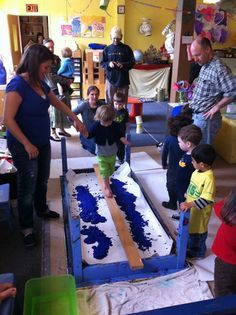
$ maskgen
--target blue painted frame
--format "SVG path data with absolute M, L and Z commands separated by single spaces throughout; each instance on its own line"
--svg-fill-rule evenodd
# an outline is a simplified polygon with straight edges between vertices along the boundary
M 176 272 L 185 268 L 186 264 L 185 260 L 188 235 L 188 230 L 189 212 L 185 213 L 181 213 L 177 239 L 175 243 L 175 253 L 166 256 L 154 257 L 143 259 L 144 269 L 135 270 L 131 270 L 127 261 L 98 265 L 87 265 L 82 260 L 80 225 L 80 219 L 75 219 L 71 217 L 70 205 L 69 200 L 69 195 L 66 177 L 66 173 L 68 169 L 67 164 L 66 142 L 64 137 L 62 138 L 61 145 L 63 174 L 60 178 L 61 182 L 62 199 L 64 219 L 64 226 L 66 239 L 67 255 L 68 271 L 75 277 L 76 287 L 80 287 L 85 286 L 105 283 L 109 282 L 124 281 L 145 278 L 160 276 Z M 132 171 L 132 176 L 139 185 L 148 203 L 162 225 L 166 232 L 170 235 L 169 231 L 162 220 L 147 194 L 138 181 L 133 172 Z M 86 172 L 93 172 L 93 169 L 85 169 L 81 170 L 73 170 L 77 173 Z M 130 155 L 130 148 L 126 155 L 126 159 L 129 163 Z
M 200 315 L 227 315 L 225 314 L 231 315 L 236 314 L 236 295 L 227 295 L 229 296 L 220 297 L 212 299 L 184 304 L 153 310 L 136 313 L 136 315 L 154 315 L 152 314 L 161 315 L 191 315 L 195 314 Z

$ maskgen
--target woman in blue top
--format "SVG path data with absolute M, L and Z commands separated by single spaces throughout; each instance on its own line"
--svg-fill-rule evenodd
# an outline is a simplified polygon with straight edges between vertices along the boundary
M 53 59 L 53 53 L 46 47 L 39 44 L 32 44 L 24 53 L 16 71 L 16 75 L 8 84 L 6 90 L 6 94 L 4 116 L 4 123 L 7 128 L 7 141 L 14 163 L 18 170 L 18 208 L 20 225 L 26 246 L 34 246 L 36 243 L 33 231 L 33 209 L 35 209 L 38 215 L 43 218 L 58 218 L 59 214 L 48 209 L 46 198 L 48 177 L 49 179 L 51 153 L 50 140 L 50 120 L 48 110 L 50 104 L 68 116 L 72 120 L 77 131 L 85 132 L 84 126 L 74 113 L 62 102 L 58 100 L 47 84 L 44 82 L 44 78 L 50 71 Z

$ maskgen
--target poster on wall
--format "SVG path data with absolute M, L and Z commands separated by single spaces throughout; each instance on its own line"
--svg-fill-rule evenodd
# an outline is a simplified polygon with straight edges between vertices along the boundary
M 68 35 L 72 35 L 72 25 L 61 25 L 61 35 L 63 36 Z
M 195 32 L 198 36 L 200 34 L 205 37 L 209 38 L 212 42 L 223 43 L 225 42 L 228 34 L 227 25 L 227 12 L 221 9 L 219 6 L 215 5 L 197 4 L 196 12 L 195 25 Z
M 88 38 L 97 37 L 101 38 L 104 37 L 105 21 L 105 17 L 99 16 L 79 16 L 81 17 L 77 17 L 73 18 L 71 25 L 71 35 L 74 37 L 79 37 Z

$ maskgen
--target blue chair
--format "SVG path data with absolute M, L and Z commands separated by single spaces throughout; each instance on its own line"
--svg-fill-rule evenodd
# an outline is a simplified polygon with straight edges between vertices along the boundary
M 7 221 L 8 224 L 11 231 L 13 231 L 15 227 L 14 220 L 13 212 L 11 203 L 10 198 L 10 185 L 8 184 L 2 184 L 4 185 L 0 185 L 0 210 L 4 210 L 4 214 L 2 218 L 2 221 Z
M 12 315 L 14 314 L 15 298 L 6 298 L 0 305 L 0 315 Z M 0 274 L 0 283 L 10 283 L 14 284 L 14 274 L 12 273 L 3 273 L 5 274 Z

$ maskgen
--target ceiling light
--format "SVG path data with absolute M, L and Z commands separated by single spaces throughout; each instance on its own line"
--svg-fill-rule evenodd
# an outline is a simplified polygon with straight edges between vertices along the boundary
M 203 3 L 210 4 L 215 4 L 221 1 L 219 0 L 203 0 Z

